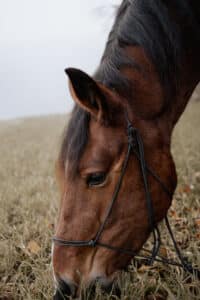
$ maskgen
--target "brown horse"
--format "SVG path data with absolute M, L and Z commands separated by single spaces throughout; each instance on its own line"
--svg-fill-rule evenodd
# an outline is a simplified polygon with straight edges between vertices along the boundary
M 111 32 L 100 64 L 93 78 L 78 69 L 67 69 L 71 94 L 76 104 L 64 138 L 57 166 L 57 171 L 61 192 L 61 202 L 52 259 L 56 285 L 62 294 L 76 296 L 80 280 L 87 286 L 96 281 L 105 289 L 109 288 L 120 270 L 126 267 L 135 253 L 140 250 L 152 231 L 155 233 L 156 226 L 167 214 L 177 182 L 175 167 L 170 149 L 172 132 L 190 97 L 200 78 L 200 2 L 193 0 L 138 0 L 132 1 L 124 0 L 118 10 L 115 22 Z M 149 173 L 145 176 L 146 165 L 157 174 L 158 181 Z M 136 134 L 127 136 L 127 124 L 131 130 L 137 128 Z M 135 141 L 139 157 L 127 149 L 133 148 Z M 131 249 L 130 254 L 123 251 L 111 251 L 115 249 Z M 58 290 L 54 299 L 63 299 Z M 167 187 L 171 197 L 162 186 Z

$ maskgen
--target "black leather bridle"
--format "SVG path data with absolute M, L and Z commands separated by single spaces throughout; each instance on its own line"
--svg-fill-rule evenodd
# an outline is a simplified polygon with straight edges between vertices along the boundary
M 156 261 L 181 267 L 186 271 L 191 273 L 200 278 L 200 270 L 192 267 L 186 260 L 182 255 L 178 247 L 168 220 L 167 215 L 165 218 L 165 222 L 172 241 L 177 254 L 180 261 L 180 263 L 170 260 L 158 255 L 161 243 L 161 237 L 159 229 L 156 224 L 155 220 L 154 211 L 151 198 L 147 177 L 148 173 L 160 184 L 162 188 L 169 197 L 172 198 L 173 192 L 170 192 L 169 190 L 161 180 L 158 175 L 151 170 L 146 163 L 145 159 L 143 142 L 138 130 L 139 129 L 134 128 L 128 118 L 126 116 L 127 122 L 128 146 L 126 155 L 123 164 L 120 176 L 118 182 L 114 191 L 113 196 L 105 215 L 104 220 L 101 224 L 94 238 L 86 241 L 70 241 L 59 238 L 55 236 L 52 239 L 54 243 L 64 246 L 69 247 L 102 247 L 125 254 L 129 255 L 135 259 L 138 258 L 146 260 L 148 264 L 152 265 Z M 100 239 L 117 199 L 123 180 L 128 164 L 130 156 L 132 153 L 135 155 L 139 162 L 143 180 L 145 193 L 145 196 L 148 214 L 148 219 L 151 230 L 153 234 L 153 247 L 152 251 L 143 248 L 142 250 L 150 254 L 147 255 L 140 255 L 136 252 L 131 249 L 121 248 L 117 247 L 101 242 Z

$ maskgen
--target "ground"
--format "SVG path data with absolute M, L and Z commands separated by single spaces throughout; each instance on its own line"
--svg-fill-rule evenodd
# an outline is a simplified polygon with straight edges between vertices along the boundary
M 0 121 L 0 265 L 0 300 L 23 299 L 29 300 L 52 299 L 53 287 L 50 261 L 51 247 L 51 237 L 53 233 L 59 198 L 54 173 L 54 164 L 61 138 L 61 133 L 67 120 L 67 116 L 58 116 L 53 116 L 7 121 Z M 200 124 L 200 101 L 191 102 L 175 130 L 172 147 L 177 167 L 179 182 L 169 214 L 172 225 L 177 241 L 183 252 L 192 263 L 200 268 Z M 128 272 L 123 274 L 119 280 L 122 291 L 121 299 L 132 300 L 162 300 L 166 299 L 171 300 L 178 299 L 185 300 L 200 299 L 200 282 L 177 267 L 171 267 L 156 263 L 153 267 L 131 265 Z M 165 244 L 161 250 L 163 255 L 174 256 L 172 246 L 168 239 L 163 225 L 161 225 L 162 234 Z M 111 296 L 104 296 L 97 292 L 93 299 L 111 299 Z

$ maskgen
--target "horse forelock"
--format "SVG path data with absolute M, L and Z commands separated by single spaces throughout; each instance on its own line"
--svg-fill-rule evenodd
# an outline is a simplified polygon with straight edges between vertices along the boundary
M 65 129 L 63 137 L 59 159 L 61 164 L 64 169 L 65 167 L 66 161 L 68 161 L 68 165 L 70 173 L 71 177 L 72 176 L 76 173 L 78 169 L 79 161 L 82 155 L 88 140 L 88 134 L 90 118 L 89 114 L 82 109 L 76 105 L 73 110 L 72 114 L 66 129 Z

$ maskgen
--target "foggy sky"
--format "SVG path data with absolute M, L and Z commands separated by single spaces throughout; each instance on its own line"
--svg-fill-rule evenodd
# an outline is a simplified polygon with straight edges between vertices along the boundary
M 57 0 L 0 0 L 0 114 L 0 119 L 14 118 L 23 116 L 47 114 L 51 113 L 68 112 L 72 106 L 72 101 L 68 92 L 67 79 L 64 73 L 65 67 L 75 67 L 80 68 L 91 74 L 95 71 L 101 57 L 109 31 L 113 22 L 114 11 L 112 5 L 120 3 L 120 0 Z

